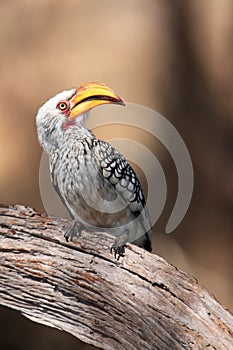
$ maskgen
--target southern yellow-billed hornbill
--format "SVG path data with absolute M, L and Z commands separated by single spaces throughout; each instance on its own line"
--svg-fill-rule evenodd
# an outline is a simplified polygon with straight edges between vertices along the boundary
M 54 187 L 73 219 L 73 223 L 64 234 L 67 240 L 78 234 L 83 227 L 101 228 L 113 234 L 116 238 L 111 249 L 117 257 L 123 255 L 126 242 L 131 242 L 151 252 L 151 227 L 143 193 L 140 184 L 134 171 L 121 153 L 120 153 L 107 142 L 97 139 L 92 132 L 85 127 L 85 123 L 89 110 L 98 105 L 111 103 L 124 105 L 123 100 L 104 84 L 96 83 L 88 83 L 76 88 L 61 92 L 47 101 L 37 112 L 36 123 L 39 141 L 49 157 L 51 178 Z

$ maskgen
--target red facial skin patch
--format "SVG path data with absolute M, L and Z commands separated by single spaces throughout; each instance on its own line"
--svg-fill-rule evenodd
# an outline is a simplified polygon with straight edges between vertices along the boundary
M 68 118 L 62 125 L 62 129 L 65 131 L 66 130 L 72 126 L 74 126 L 76 124 L 74 119 L 70 120 Z

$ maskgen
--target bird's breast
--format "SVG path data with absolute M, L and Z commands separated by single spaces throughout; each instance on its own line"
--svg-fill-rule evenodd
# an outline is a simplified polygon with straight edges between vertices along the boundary
M 65 145 L 56 152 L 50 158 L 50 167 L 52 182 L 55 189 L 71 214 L 76 219 L 80 219 L 90 224 L 103 227 L 118 226 L 124 222 L 128 221 L 132 215 L 125 200 L 117 192 L 114 187 L 103 175 L 90 147 L 82 142 L 74 142 L 73 144 Z

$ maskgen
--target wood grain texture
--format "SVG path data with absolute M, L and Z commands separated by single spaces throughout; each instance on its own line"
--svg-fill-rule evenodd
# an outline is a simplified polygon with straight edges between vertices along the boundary
M 162 258 L 145 251 L 128 243 L 124 257 L 117 262 L 108 250 L 114 239 L 106 233 L 92 232 L 83 232 L 82 237 L 75 242 L 67 243 L 63 236 L 63 227 L 68 225 L 67 221 L 42 215 L 30 208 L 18 205 L 0 208 L 0 304 L 17 310 L 34 321 L 64 330 L 85 342 L 103 349 L 175 349 L 231 349 L 233 342 L 233 316 L 226 310 L 192 277 L 172 266 Z

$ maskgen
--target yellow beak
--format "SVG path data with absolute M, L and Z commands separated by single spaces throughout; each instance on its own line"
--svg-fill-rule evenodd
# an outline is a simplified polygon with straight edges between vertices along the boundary
M 122 99 L 113 92 L 110 88 L 105 85 L 101 83 L 91 82 L 93 83 L 87 83 L 82 85 L 78 87 L 75 94 L 70 101 L 71 111 L 68 119 L 71 120 L 82 114 L 87 111 L 99 105 L 104 104 L 116 104 L 125 105 Z

